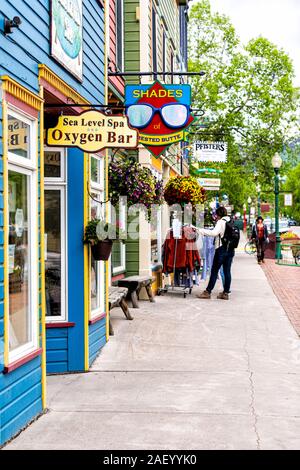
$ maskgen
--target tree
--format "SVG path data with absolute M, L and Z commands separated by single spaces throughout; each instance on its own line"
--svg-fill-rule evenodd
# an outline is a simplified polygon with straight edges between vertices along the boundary
M 205 70 L 205 76 L 193 79 L 193 107 L 203 109 L 211 122 L 208 128 L 199 130 L 194 136 L 195 139 L 216 140 L 224 139 L 230 142 L 229 162 L 237 178 L 239 170 L 242 180 L 245 172 L 252 181 L 256 180 L 262 185 L 272 183 L 273 171 L 271 164 L 272 157 L 276 151 L 282 151 L 288 138 L 290 138 L 293 132 L 298 132 L 297 109 L 298 99 L 298 91 L 293 85 L 294 73 L 292 63 L 288 55 L 265 38 L 261 37 L 251 40 L 246 46 L 242 45 L 228 17 L 212 13 L 209 0 L 202 0 L 194 5 L 190 13 L 189 50 L 189 71 Z M 239 198 L 240 206 L 244 197 L 242 191 Z
M 300 183 L 299 185 L 300 177 L 300 164 L 299 164 L 290 171 L 287 176 L 288 176 L 286 183 L 284 187 L 284 190 L 293 194 L 293 206 L 285 208 L 285 212 L 290 216 L 294 217 L 296 221 L 300 221 Z

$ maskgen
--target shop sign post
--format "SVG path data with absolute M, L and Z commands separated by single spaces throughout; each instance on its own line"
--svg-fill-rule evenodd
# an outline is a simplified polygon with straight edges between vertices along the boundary
M 156 81 L 152 84 L 142 85 L 127 85 L 125 88 L 125 102 L 126 112 L 131 126 L 139 130 L 139 143 L 145 147 L 157 158 L 172 144 L 185 140 L 186 136 L 184 131 L 190 126 L 195 119 L 190 111 L 191 99 L 191 89 L 190 85 L 178 85 L 170 84 L 169 86 Z
M 194 144 L 193 160 L 200 162 L 213 162 L 226 163 L 227 159 L 227 154 L 228 146 L 226 142 L 215 142 L 196 141 Z
M 286 193 L 288 194 L 284 194 L 284 205 L 289 207 L 293 206 L 293 194 L 291 193 Z
M 198 181 L 201 186 L 206 187 L 220 187 L 221 183 L 221 179 L 219 178 L 198 178 Z
M 50 147 L 76 147 L 88 153 L 96 153 L 105 148 L 137 148 L 138 144 L 138 134 L 137 130 L 130 127 L 126 116 L 108 116 L 96 110 L 90 110 L 77 115 L 60 115 L 56 127 L 48 129 L 47 134 L 47 145 Z
M 82 79 L 82 52 L 83 48 L 82 31 L 82 0 L 51 0 L 51 55 L 64 67 L 81 81 Z

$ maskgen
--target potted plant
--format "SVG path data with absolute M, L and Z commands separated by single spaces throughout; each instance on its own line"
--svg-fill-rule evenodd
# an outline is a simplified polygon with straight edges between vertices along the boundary
M 99 219 L 91 219 L 88 223 L 85 229 L 84 243 L 90 244 L 92 253 L 95 260 L 99 261 L 100 260 L 104 261 L 108 260 L 112 250 L 113 242 L 116 240 L 124 241 L 125 236 L 125 232 L 120 229 L 117 225 L 109 223 Z

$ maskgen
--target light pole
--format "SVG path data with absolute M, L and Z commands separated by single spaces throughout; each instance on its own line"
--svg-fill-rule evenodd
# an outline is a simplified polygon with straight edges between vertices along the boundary
M 251 224 L 250 220 L 251 216 L 251 206 L 252 200 L 250 196 L 249 196 L 247 201 L 248 203 L 248 211 L 249 215 L 248 213 L 249 219 L 249 233 L 251 233 Z
M 246 210 L 246 204 L 243 204 L 243 230 L 245 233 L 247 229 L 247 225 Z
M 261 216 L 261 187 L 259 183 L 258 183 L 256 187 L 257 191 L 257 213 L 258 217 Z
M 279 154 L 277 152 L 272 159 L 272 165 L 274 169 L 275 173 L 275 182 L 274 186 L 275 200 L 275 221 L 276 243 L 276 251 L 275 256 L 277 260 L 282 258 L 281 257 L 281 242 L 279 230 L 279 170 L 282 164 L 282 160 Z

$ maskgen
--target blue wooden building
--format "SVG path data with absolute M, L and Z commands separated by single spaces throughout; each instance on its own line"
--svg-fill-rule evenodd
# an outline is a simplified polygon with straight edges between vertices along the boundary
M 45 128 L 52 126 L 59 114 L 76 114 L 86 109 L 83 105 L 106 102 L 105 64 L 105 15 L 103 3 L 99 0 L 1 0 L 0 7 L 0 254 L 0 445 L 7 441 L 39 414 L 46 407 L 46 373 L 86 371 L 107 339 L 107 286 L 108 268 L 105 262 L 96 262 L 82 242 L 84 227 L 89 218 L 99 215 L 102 205 L 96 202 L 106 200 L 106 155 L 88 155 L 77 149 L 47 148 L 44 143 Z

